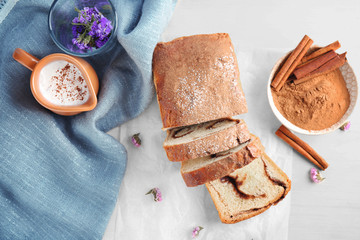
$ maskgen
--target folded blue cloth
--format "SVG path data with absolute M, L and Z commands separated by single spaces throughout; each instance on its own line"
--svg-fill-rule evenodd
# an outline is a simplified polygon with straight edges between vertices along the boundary
M 21 48 L 39 58 L 60 51 L 53 43 L 48 33 L 47 16 L 51 2 L 44 0 L 2 1 L 0 3 L 0 128 L 0 239 L 101 239 L 113 210 L 126 166 L 126 150 L 122 145 L 106 133 L 110 129 L 140 114 L 147 106 L 153 95 L 153 89 L 151 77 L 151 65 L 152 53 L 161 33 L 169 20 L 175 4 L 174 0 L 163 1 L 159 0 L 123 0 L 113 1 L 119 17 L 118 44 L 112 52 L 100 56 L 87 59 L 96 70 L 101 81 L 98 104 L 95 110 L 72 117 L 59 116 L 45 109 L 36 102 L 30 91 L 29 82 L 31 72 L 12 59 L 12 54 L 15 48 Z

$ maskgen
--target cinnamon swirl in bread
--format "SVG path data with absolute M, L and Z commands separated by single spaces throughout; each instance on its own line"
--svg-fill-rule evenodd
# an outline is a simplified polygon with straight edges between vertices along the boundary
M 188 187 L 192 187 L 204 184 L 204 183 L 218 179 L 227 175 L 237 169 L 245 166 L 255 159 L 261 155 L 263 148 L 259 138 L 253 135 L 250 140 L 231 149 L 204 157 L 189 160 L 181 162 L 181 173 L 183 178 L 185 182 Z
M 163 145 L 164 148 L 170 161 L 182 161 L 202 157 L 224 151 L 237 146 L 242 143 L 247 142 L 250 138 L 250 134 L 244 121 L 236 119 L 227 118 L 225 119 L 220 119 L 185 127 L 174 128 L 167 131 L 167 137 Z
M 225 223 L 235 223 L 257 215 L 265 211 L 272 206 L 276 204 L 285 197 L 290 190 L 291 186 L 291 182 L 284 172 L 264 153 L 261 157 L 257 158 L 247 165 L 238 169 L 226 176 L 205 184 L 208 190 L 219 214 L 221 221 Z

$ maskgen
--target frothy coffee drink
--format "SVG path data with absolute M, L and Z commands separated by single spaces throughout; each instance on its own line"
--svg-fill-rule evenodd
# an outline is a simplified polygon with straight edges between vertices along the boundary
M 88 87 L 84 78 L 82 74 L 78 68 L 73 64 L 63 60 L 55 61 L 48 64 L 42 68 L 40 72 L 39 83 L 39 89 L 41 93 L 47 100 L 53 104 L 58 105 L 69 106 L 76 105 L 80 105 L 86 102 L 89 98 L 89 92 Z

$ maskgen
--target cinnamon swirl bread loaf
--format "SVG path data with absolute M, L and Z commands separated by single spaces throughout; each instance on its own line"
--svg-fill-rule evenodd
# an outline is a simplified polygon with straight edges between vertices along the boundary
M 218 33 L 182 37 L 166 43 L 158 43 L 153 53 L 153 76 L 163 126 L 163 130 L 167 130 L 167 136 L 163 146 L 170 161 L 181 162 L 181 174 L 187 186 L 192 187 L 205 184 L 219 213 L 221 221 L 225 223 L 235 223 L 259 214 L 284 198 L 290 189 L 291 183 L 285 174 L 263 153 L 264 149 L 259 139 L 255 136 L 250 134 L 244 121 L 230 118 L 247 112 L 247 106 L 240 82 L 238 64 L 229 35 L 225 33 Z

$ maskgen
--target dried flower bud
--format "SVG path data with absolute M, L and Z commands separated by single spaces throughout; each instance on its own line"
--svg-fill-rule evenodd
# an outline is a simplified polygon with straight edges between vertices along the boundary
M 322 177 L 319 171 L 315 168 L 311 168 L 310 173 L 311 180 L 316 183 L 318 183 L 322 182 L 325 178 Z
M 144 195 L 153 194 L 154 200 L 155 202 L 159 202 L 162 201 L 162 196 L 161 192 L 159 188 L 154 188 L 152 189 Z
M 140 147 L 141 145 L 141 141 L 140 136 L 139 138 L 140 133 L 135 134 L 133 135 L 131 141 L 132 139 L 132 143 L 135 145 L 133 146 Z
M 345 131 L 349 130 L 351 125 L 350 121 L 346 121 L 340 128 L 341 130 Z
M 194 228 L 192 234 L 192 238 L 196 238 L 199 234 L 200 232 L 203 228 L 204 227 L 198 226 Z

